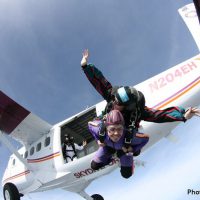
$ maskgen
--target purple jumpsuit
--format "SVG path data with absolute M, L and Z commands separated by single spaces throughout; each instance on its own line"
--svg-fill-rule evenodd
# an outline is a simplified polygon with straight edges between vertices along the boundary
M 96 170 L 110 163 L 112 156 L 116 151 L 118 156 L 120 160 L 121 169 L 121 173 L 123 177 L 128 178 L 132 175 L 133 171 L 134 164 L 133 161 L 133 155 L 126 155 L 122 150 L 124 139 L 125 133 L 125 129 L 122 136 L 118 142 L 114 142 L 109 138 L 107 134 L 106 135 L 104 142 L 107 145 L 103 147 L 99 147 L 93 159 L 91 167 Z M 138 152 L 148 141 L 149 137 L 139 133 L 134 138 L 131 145 L 133 149 L 134 152 Z M 93 125 L 89 123 L 89 130 L 96 140 L 99 140 L 99 132 L 101 128 L 101 120 L 95 120 Z

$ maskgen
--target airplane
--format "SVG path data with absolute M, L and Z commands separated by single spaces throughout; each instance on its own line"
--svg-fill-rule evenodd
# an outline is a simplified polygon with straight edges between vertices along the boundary
M 12 153 L 9 159 L 7 167 L 2 178 L 3 194 L 5 200 L 18 200 L 25 195 L 29 193 L 40 192 L 57 188 L 77 193 L 86 200 L 101 200 L 105 199 L 101 195 L 97 194 L 90 195 L 85 192 L 85 188 L 98 177 L 108 174 L 119 166 L 119 161 L 115 156 L 109 165 L 96 171 L 90 168 L 90 163 L 98 147 L 93 137 L 89 132 L 87 127 L 88 121 L 101 114 L 106 105 L 105 101 L 100 102 L 65 120 L 54 125 L 52 125 L 43 120 L 20 105 L 1 91 L 0 92 L 0 140 Z M 200 105 L 200 54 L 199 54 L 133 87 L 144 93 L 148 107 L 159 109 L 163 109 L 174 105 L 186 108 L 191 107 L 195 107 Z M 147 122 L 142 122 L 139 132 L 149 133 L 150 139 L 142 152 L 144 152 L 163 138 L 173 139 L 172 131 L 180 122 L 167 123 L 159 124 Z M 75 143 L 81 144 L 83 140 L 87 140 L 87 146 L 81 151 L 77 152 L 77 159 L 70 162 L 66 162 L 62 151 L 62 145 L 64 141 L 64 135 L 69 134 L 74 137 Z M 8 136 L 20 142 L 23 146 L 17 151 L 9 140 Z

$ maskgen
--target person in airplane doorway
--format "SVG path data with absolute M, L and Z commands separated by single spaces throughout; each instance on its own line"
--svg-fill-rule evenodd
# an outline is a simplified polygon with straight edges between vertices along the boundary
M 81 66 L 85 74 L 90 82 L 103 98 L 107 101 L 107 105 L 105 110 L 102 114 L 102 118 L 113 109 L 118 110 L 122 113 L 125 123 L 125 127 L 128 131 L 125 133 L 123 145 L 122 149 L 125 153 L 133 151 L 131 146 L 132 142 L 135 135 L 138 131 L 139 126 L 141 120 L 153 122 L 158 123 L 181 121 L 185 122 L 187 119 L 184 115 L 186 111 L 184 108 L 175 106 L 173 107 L 166 108 L 162 110 L 158 110 L 150 108 L 145 105 L 145 98 L 142 92 L 138 91 L 134 87 L 126 86 L 112 86 L 110 82 L 106 79 L 100 70 L 96 68 L 94 64 L 88 64 L 89 52 L 88 50 L 83 50 L 83 56 L 81 62 Z M 100 146 L 104 144 L 105 139 L 105 135 L 104 126 L 102 126 L 102 130 L 100 131 L 98 143 Z M 199 109 L 195 108 L 189 108 L 192 109 L 190 114 L 195 114 L 199 113 Z
M 91 163 L 91 168 L 95 170 L 97 170 L 104 166 L 109 164 L 112 160 L 112 156 L 116 153 L 117 156 L 120 160 L 120 164 L 121 170 L 120 170 L 122 177 L 127 178 L 131 177 L 133 173 L 134 169 L 134 167 L 133 156 L 137 156 L 138 152 L 140 152 L 143 146 L 147 143 L 149 139 L 148 135 L 140 133 L 135 133 L 134 138 L 131 142 L 131 152 L 127 153 L 125 153 L 122 149 L 124 139 L 126 132 L 124 117 L 123 116 L 119 110 L 111 110 L 107 115 L 105 123 L 104 121 L 95 119 L 96 120 L 92 121 L 88 122 L 88 124 L 89 130 L 97 142 L 98 142 L 99 138 L 99 131 L 100 131 L 103 124 L 104 124 L 106 129 L 105 134 L 105 138 L 104 145 L 100 146 L 95 155 Z
M 82 142 L 84 143 L 80 146 L 74 142 L 74 138 L 68 134 L 67 135 L 66 133 L 65 138 L 63 145 L 63 155 L 66 161 L 66 162 L 70 162 L 76 159 L 77 159 L 77 152 L 76 152 L 77 150 L 80 151 L 84 149 L 84 148 L 87 144 L 87 142 L 85 141 Z

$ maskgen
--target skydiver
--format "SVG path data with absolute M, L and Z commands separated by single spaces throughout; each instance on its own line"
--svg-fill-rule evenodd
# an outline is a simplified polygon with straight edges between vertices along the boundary
M 84 148 L 87 144 L 86 140 L 85 142 L 84 140 L 83 143 L 80 147 L 78 144 L 74 143 L 74 141 L 73 137 L 68 134 L 67 135 L 66 133 L 65 138 L 63 145 L 63 155 L 66 161 L 66 162 L 70 162 L 76 159 L 77 159 L 77 152 L 76 152 L 77 150 L 80 151 L 84 149 Z
M 84 50 L 82 55 L 81 66 L 85 74 L 90 82 L 103 98 L 107 101 L 107 105 L 104 114 L 109 113 L 110 110 L 116 109 L 122 112 L 125 122 L 125 126 L 128 130 L 124 138 L 124 144 L 122 148 L 124 152 L 132 151 L 131 147 L 131 143 L 134 136 L 138 131 L 139 125 L 141 120 L 153 122 L 158 123 L 181 121 L 185 122 L 188 118 L 194 115 L 200 115 L 200 110 L 196 108 L 189 108 L 186 113 L 185 108 L 179 107 L 170 107 L 163 110 L 156 110 L 145 106 L 145 98 L 142 92 L 138 91 L 133 87 L 125 86 L 115 86 L 113 87 L 111 83 L 106 79 L 100 70 L 96 68 L 94 64 L 88 64 L 89 52 L 88 50 Z M 104 144 L 105 136 L 104 131 L 104 127 L 100 132 L 98 143 L 102 147 Z
M 116 153 L 118 158 L 120 159 L 120 166 L 121 170 L 120 170 L 122 177 L 127 178 L 131 177 L 134 171 L 134 167 L 133 156 L 134 154 L 138 154 L 141 150 L 147 143 L 149 140 L 149 136 L 145 134 L 137 132 L 134 136 L 132 141 L 130 145 L 132 150 L 132 154 L 126 153 L 122 150 L 124 143 L 124 139 L 128 130 L 126 129 L 125 124 L 124 118 L 119 110 L 111 110 L 107 115 L 105 121 L 99 119 L 95 119 L 89 122 L 88 123 L 89 130 L 97 142 L 99 141 L 99 134 L 101 131 L 102 124 L 106 125 L 105 126 L 105 134 L 104 145 L 99 146 L 99 148 L 96 153 L 91 163 L 91 167 L 93 170 L 97 170 L 104 166 L 109 164 L 112 160 L 112 156 Z M 200 116 L 200 110 L 196 108 L 191 108 L 184 114 L 185 120 L 189 119 L 195 115 Z
M 129 153 L 130 154 L 126 154 L 122 149 L 123 144 L 125 135 L 127 130 L 126 130 L 124 126 L 125 124 L 123 116 L 119 110 L 111 110 L 107 115 L 105 123 L 105 129 L 106 127 L 104 146 L 100 146 L 95 155 L 91 163 L 91 168 L 95 170 L 97 170 L 106 165 L 110 163 L 112 159 L 112 155 L 116 152 L 117 156 L 120 160 L 121 174 L 124 178 L 128 178 L 132 175 L 134 170 L 133 155 Z M 148 142 L 149 138 L 146 134 L 136 133 L 133 140 L 132 140 L 130 145 L 132 148 L 132 152 L 135 153 L 140 152 L 141 148 Z M 102 124 L 102 120 L 98 119 L 95 120 L 87 123 L 90 131 L 97 142 L 99 139 L 99 132 L 101 129 Z

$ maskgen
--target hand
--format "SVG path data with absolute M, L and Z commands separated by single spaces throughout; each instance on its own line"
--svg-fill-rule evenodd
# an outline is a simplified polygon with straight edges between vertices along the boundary
M 87 141 L 86 140 L 82 142 L 84 143 L 82 145 L 84 148 L 87 144 Z
M 104 147 L 106 144 L 101 142 L 98 140 L 97 141 L 97 142 L 100 147 Z
M 184 115 L 185 119 L 187 119 L 187 120 L 192 118 L 192 117 L 196 115 L 196 116 L 200 117 L 200 109 L 199 109 L 195 107 L 190 107 L 186 112 Z
M 89 56 L 89 50 L 87 49 L 85 49 L 82 54 L 83 58 L 82 56 L 81 65 L 82 66 L 83 66 L 87 65 L 87 61 Z

